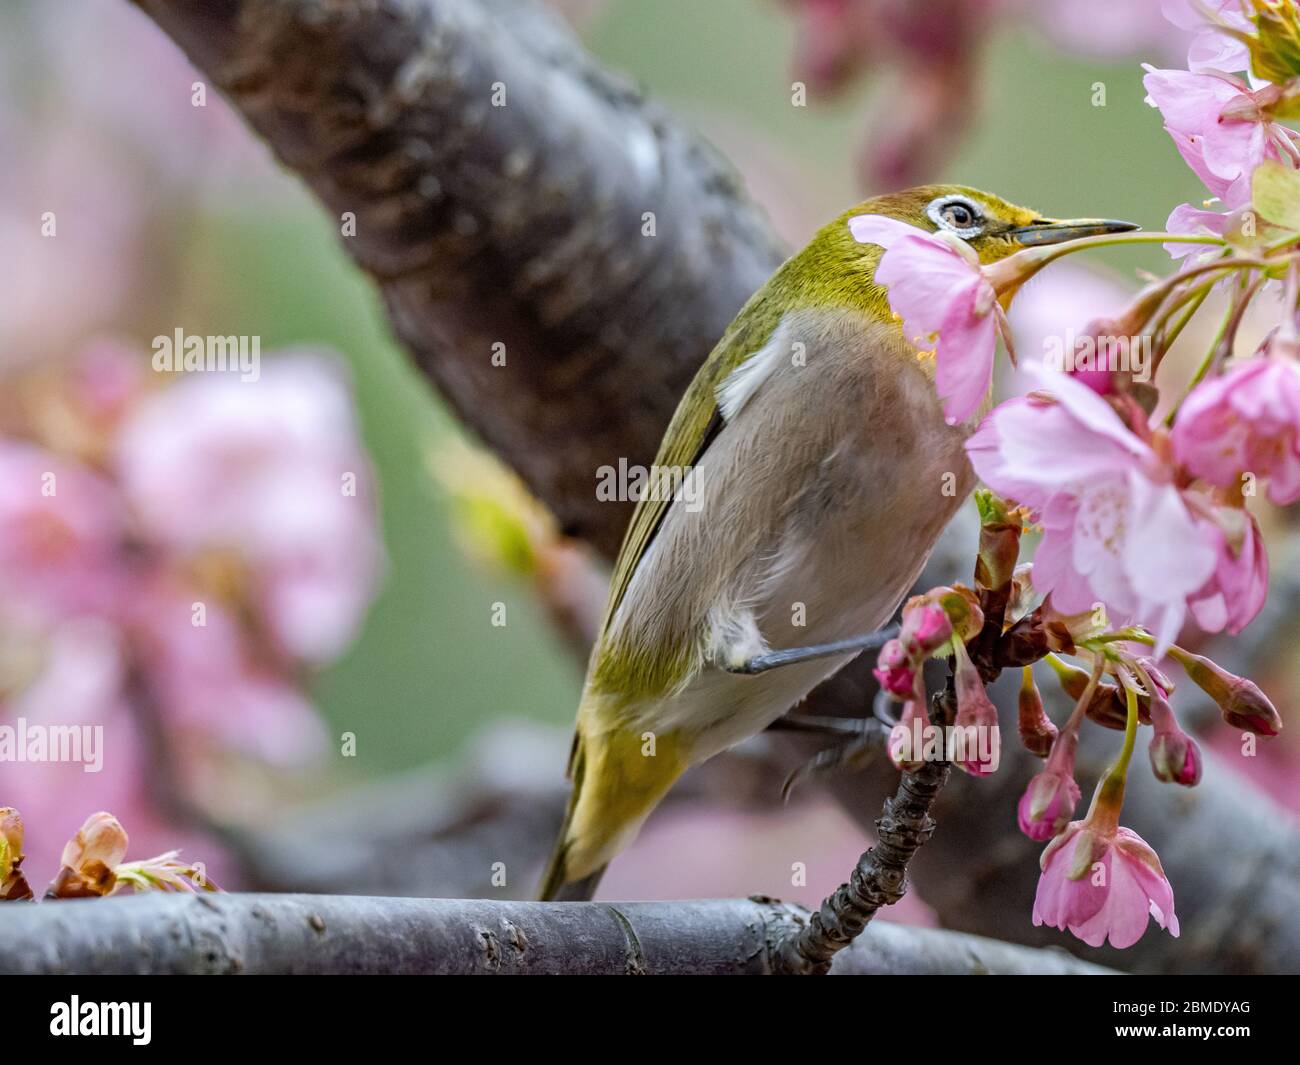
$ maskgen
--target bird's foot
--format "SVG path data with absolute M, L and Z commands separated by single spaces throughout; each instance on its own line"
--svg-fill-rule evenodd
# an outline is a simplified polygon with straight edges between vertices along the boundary
M 857 653 L 869 650 L 877 650 L 899 633 L 898 625 L 891 625 L 871 633 L 833 642 L 765 652 L 735 664 L 726 666 L 727 672 L 749 675 L 762 673 L 772 669 L 800 662 L 847 653 Z
M 782 800 L 786 801 L 796 783 L 806 779 L 864 770 L 886 747 L 891 729 L 896 722 L 890 711 L 891 701 L 877 697 L 873 707 L 873 716 L 868 718 L 845 718 L 804 715 L 787 715 L 769 727 L 776 730 L 812 732 L 834 737 L 837 743 L 821 751 L 788 775 L 782 786 Z

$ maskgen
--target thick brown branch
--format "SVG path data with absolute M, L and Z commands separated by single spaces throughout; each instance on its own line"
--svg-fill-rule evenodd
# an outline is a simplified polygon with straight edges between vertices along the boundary
M 353 212 L 357 231 L 343 245 L 380 285 L 394 328 L 444 397 L 555 511 L 565 528 L 613 554 L 629 517 L 630 504 L 596 501 L 598 466 L 650 462 L 680 394 L 738 309 L 778 265 L 784 255 L 727 164 L 703 141 L 595 63 L 548 9 L 518 0 L 135 0 L 218 85 L 285 164 L 308 183 L 334 218 Z M 496 344 L 504 346 L 505 366 L 493 364 Z

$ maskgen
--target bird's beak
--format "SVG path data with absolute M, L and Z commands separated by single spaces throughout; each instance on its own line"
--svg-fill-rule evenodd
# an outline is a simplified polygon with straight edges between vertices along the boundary
M 1023 246 L 1036 246 L 1056 244 L 1085 237 L 1132 231 L 1141 228 L 1136 224 L 1124 221 L 1097 219 L 1056 220 L 1044 219 L 1008 231 L 1007 235 Z

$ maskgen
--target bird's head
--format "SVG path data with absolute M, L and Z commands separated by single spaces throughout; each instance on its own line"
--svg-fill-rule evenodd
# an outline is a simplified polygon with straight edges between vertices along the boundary
M 1063 220 L 1043 217 L 1038 211 L 1010 203 L 990 193 L 959 185 L 927 185 L 913 188 L 867 200 L 848 211 L 829 228 L 835 231 L 828 235 L 843 247 L 844 253 L 860 259 L 868 250 L 853 240 L 847 226 L 848 219 L 859 214 L 876 214 L 893 218 L 929 232 L 945 232 L 964 240 L 985 264 L 995 262 L 1026 247 L 1060 243 L 1082 237 L 1135 230 L 1139 227 L 1132 223 L 1104 219 L 1084 218 Z

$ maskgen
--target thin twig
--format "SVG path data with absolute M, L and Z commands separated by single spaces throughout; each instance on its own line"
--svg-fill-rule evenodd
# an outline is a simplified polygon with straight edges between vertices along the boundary
M 907 893 L 907 865 L 922 844 L 928 840 L 937 826 L 929 814 L 934 802 L 948 778 L 951 766 L 945 761 L 926 761 L 916 771 L 903 773 L 895 796 L 886 800 L 882 815 L 876 823 L 877 844 L 862 854 L 848 882 L 827 897 L 806 924 L 795 929 L 776 945 L 775 962 L 779 972 L 798 975 L 820 975 L 829 972 L 833 957 L 857 938 L 881 907 L 895 904 Z M 947 689 L 935 698 L 935 720 L 942 725 L 951 720 L 955 697 L 951 678 Z

